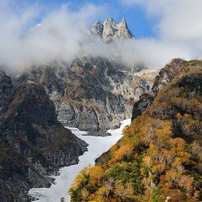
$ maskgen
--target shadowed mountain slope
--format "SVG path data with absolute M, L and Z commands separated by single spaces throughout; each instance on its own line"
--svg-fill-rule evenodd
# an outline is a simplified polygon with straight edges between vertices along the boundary
M 53 181 L 46 175 L 57 174 L 59 168 L 77 163 L 78 161 L 78 156 L 82 154 L 86 149 L 87 144 L 72 134 L 70 130 L 64 128 L 57 118 L 54 105 L 50 100 L 44 89 L 41 85 L 29 80 L 25 80 L 21 82 L 14 88 L 10 79 L 2 71 L 0 77 L 1 89 L 1 100 L 2 104 L 0 114 L 0 134 L 1 138 L 0 145 L 1 150 L 0 155 L 1 168 L 0 173 L 0 196 L 2 202 L 7 201 L 29 201 L 29 197 L 26 195 L 28 190 L 33 187 L 39 187 L 50 186 Z

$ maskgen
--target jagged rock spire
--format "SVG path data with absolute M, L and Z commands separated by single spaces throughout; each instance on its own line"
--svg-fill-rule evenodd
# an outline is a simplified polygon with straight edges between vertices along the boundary
M 121 20 L 120 24 L 123 24 L 127 25 L 125 17 L 123 17 L 122 22 Z
M 97 21 L 91 26 L 90 31 L 92 33 L 96 35 L 98 35 L 103 38 L 108 40 L 111 38 L 135 38 L 131 31 L 128 28 L 125 17 L 123 17 L 122 21 L 119 23 L 117 23 L 111 16 L 110 19 L 106 19 L 102 25 L 99 21 Z
M 98 35 L 102 37 L 103 29 L 104 26 L 102 26 L 104 25 L 99 22 L 101 21 L 96 21 L 91 27 L 91 29 L 90 29 L 92 33 Z

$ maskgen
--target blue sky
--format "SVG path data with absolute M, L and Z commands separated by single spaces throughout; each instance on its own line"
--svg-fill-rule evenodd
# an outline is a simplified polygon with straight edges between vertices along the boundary
M 32 61 L 50 62 L 52 58 L 59 57 L 63 59 L 69 60 L 79 54 L 95 54 L 107 57 L 114 54 L 120 55 L 125 63 L 130 63 L 139 62 L 154 68 L 161 68 L 168 63 L 174 58 L 179 57 L 188 60 L 195 58 L 202 55 L 202 0 L 118 0 L 110 1 L 102 0 L 98 1 L 88 0 L 77 0 L 71 1 L 57 0 L 39 0 L 35 1 L 31 0 L 0 0 L 0 62 L 4 61 L 11 66 L 21 66 L 26 65 Z M 83 31 L 85 27 L 89 28 L 94 22 L 98 20 L 103 23 L 105 19 L 113 17 L 115 21 L 120 22 L 125 16 L 129 28 L 136 37 L 136 40 L 128 41 L 117 41 L 106 48 L 98 39 L 89 39 Z M 30 37 L 23 41 L 18 40 L 28 30 L 40 22 L 42 26 L 34 31 Z M 54 28 L 56 33 L 62 36 L 63 42 L 56 40 L 49 32 Z M 82 49 L 77 45 L 83 43 Z
M 120 22 L 124 16 L 125 17 L 129 28 L 136 37 L 136 38 L 149 37 L 155 37 L 155 32 L 153 28 L 155 24 L 155 19 L 152 19 L 147 16 L 143 7 L 139 5 L 127 5 L 120 1 L 118 1 L 114 0 L 114 1 L 87 1 L 89 2 L 93 4 L 93 3 L 98 2 L 100 6 L 104 5 L 108 10 L 105 17 L 102 16 L 101 19 L 97 19 L 103 23 L 104 19 L 112 17 L 115 21 Z M 79 10 L 79 8 L 77 5 L 83 6 L 82 5 L 86 4 L 86 1 L 82 1 L 76 0 L 75 3 L 72 3 L 72 9 Z M 79 2 L 79 4 L 76 3 Z M 73 1 L 68 1 L 71 2 Z
M 41 23 L 44 17 L 50 13 L 62 7 L 62 5 L 68 5 L 69 10 L 73 12 L 80 12 L 81 8 L 86 6 L 90 4 L 100 7 L 104 7 L 105 13 L 104 15 L 93 16 L 93 21 L 99 20 L 102 22 L 107 18 L 113 17 L 115 21 L 120 22 L 124 16 L 126 18 L 129 28 L 136 37 L 136 38 L 149 37 L 156 37 L 155 28 L 156 19 L 152 18 L 147 15 L 143 6 L 136 4 L 133 5 L 129 4 L 129 5 L 119 0 L 110 1 L 104 0 L 106 1 L 80 0 L 69 1 L 59 0 L 40 0 L 36 1 L 30 0 L 24 1 L 20 0 L 16 3 L 19 5 L 13 4 L 13 12 L 17 12 L 17 9 L 24 8 L 28 8 L 32 6 L 36 6 L 39 10 L 38 15 L 35 15 L 32 20 L 28 23 L 27 27 L 31 27 L 35 24 Z

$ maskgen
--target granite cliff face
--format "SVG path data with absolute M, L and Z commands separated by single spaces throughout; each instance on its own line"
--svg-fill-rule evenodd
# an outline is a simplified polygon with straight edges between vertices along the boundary
M 0 83 L 1 101 L 0 122 L 0 145 L 1 149 L 0 156 L 1 167 L 0 172 L 0 185 L 1 189 L 0 196 L 2 202 L 13 201 L 21 202 L 30 200 L 26 192 L 33 187 L 49 187 L 53 181 L 45 175 L 57 174 L 59 168 L 77 163 L 79 154 L 80 155 L 86 150 L 87 144 L 72 134 L 69 130 L 64 128 L 57 118 L 54 105 L 41 85 L 32 81 L 26 80 L 19 82 L 17 86 L 13 87 L 11 80 L 2 71 L 0 74 Z
M 90 31 L 91 33 L 99 36 L 103 38 L 104 39 L 109 40 L 112 38 L 121 38 L 125 39 L 130 38 L 135 38 L 131 31 L 128 28 L 125 17 L 123 17 L 122 21 L 119 23 L 115 22 L 113 18 L 107 19 L 106 19 L 102 25 L 100 22 L 101 21 L 97 21 L 91 26 Z
M 89 131 L 89 134 L 96 135 L 106 135 L 106 130 L 112 128 L 117 128 L 123 119 L 130 118 L 132 108 L 134 101 L 138 99 L 141 94 L 148 91 L 152 86 L 157 71 L 150 71 L 146 70 L 141 73 L 133 74 L 127 71 L 121 70 L 121 64 L 117 69 L 117 65 L 104 58 L 85 56 L 79 59 L 75 59 L 69 67 L 67 64 L 66 69 L 56 64 L 40 66 L 41 67 L 35 67 L 26 72 L 20 74 L 17 79 L 19 81 L 25 78 L 35 81 L 43 85 L 50 98 L 54 103 L 56 107 L 56 112 L 59 120 L 65 125 L 80 128 L 78 129 Z

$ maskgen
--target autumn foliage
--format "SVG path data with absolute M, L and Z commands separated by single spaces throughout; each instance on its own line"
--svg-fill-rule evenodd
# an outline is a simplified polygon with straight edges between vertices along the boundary
M 184 201 L 189 202 L 202 200 L 201 188 L 202 184 L 202 123 L 202 63 L 194 63 L 186 62 L 180 76 L 174 78 L 171 82 L 161 89 L 154 100 L 150 109 L 144 112 L 139 116 L 128 126 L 123 131 L 124 137 L 105 154 L 105 162 L 98 166 L 85 168 L 75 179 L 69 191 L 72 201 L 92 201 L 96 202 L 101 201 L 115 201 L 113 202 L 134 201 L 165 202 L 166 200 L 170 202 Z

